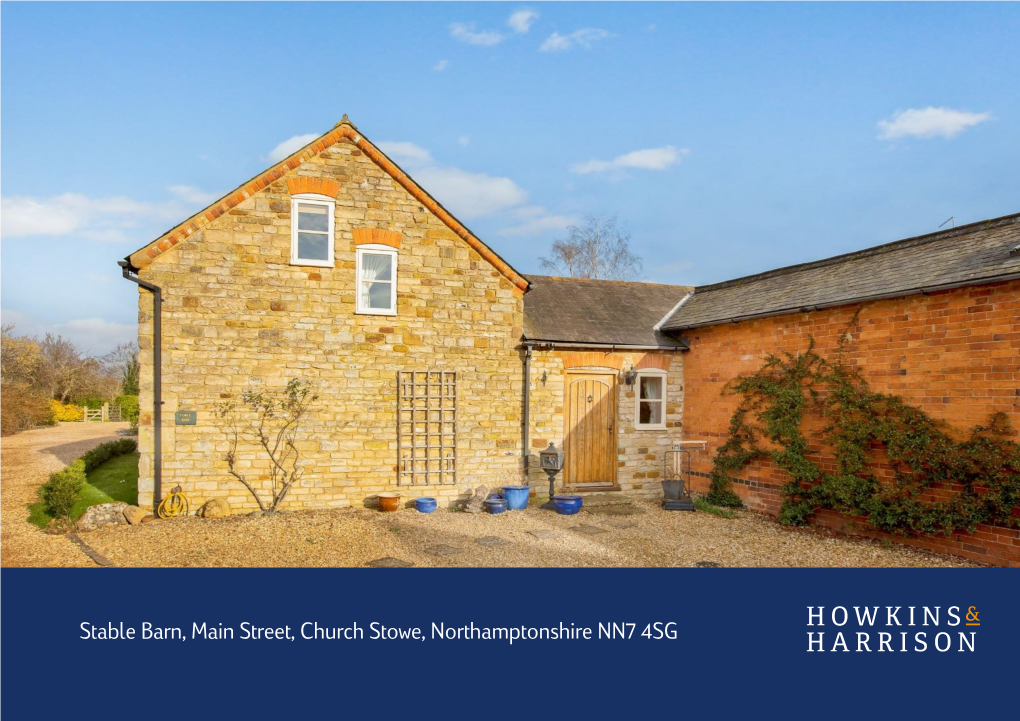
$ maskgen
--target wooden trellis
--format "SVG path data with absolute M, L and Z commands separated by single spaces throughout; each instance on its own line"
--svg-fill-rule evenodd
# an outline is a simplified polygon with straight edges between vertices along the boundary
M 456 432 L 457 428 L 457 373 L 452 371 L 400 371 L 398 375 L 398 485 L 457 484 Z

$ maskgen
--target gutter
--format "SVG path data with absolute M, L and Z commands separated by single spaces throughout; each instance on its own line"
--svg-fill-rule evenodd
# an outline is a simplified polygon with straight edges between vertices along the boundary
M 929 286 L 834 301 L 807 306 L 794 307 L 765 312 L 718 319 L 686 325 L 682 325 L 664 329 L 664 332 L 673 333 L 691 329 L 772 317 L 802 312 L 807 312 L 860 303 L 918 295 L 928 295 L 935 292 L 1020 279 L 1020 272 L 1003 275 L 962 281 L 939 285 Z
M 161 315 L 162 291 L 160 287 L 139 278 L 137 274 L 138 269 L 132 266 L 128 260 L 118 261 L 124 278 L 153 293 L 153 386 L 154 460 L 153 513 L 158 515 L 158 508 L 162 498 L 162 413 L 161 350 Z
M 614 344 L 606 343 L 588 343 L 568 341 L 558 341 L 533 339 L 522 341 L 526 347 L 551 349 L 556 347 L 567 348 L 591 348 L 600 349 L 610 352 L 617 350 L 647 350 L 682 351 L 689 350 L 685 345 L 669 346 L 643 345 Z

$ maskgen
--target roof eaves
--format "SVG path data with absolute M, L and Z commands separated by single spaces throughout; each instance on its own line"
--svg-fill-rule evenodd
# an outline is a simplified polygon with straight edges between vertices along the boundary
M 520 274 L 457 219 L 387 156 L 359 132 L 346 116 L 335 127 L 286 158 L 176 226 L 126 258 L 133 267 L 141 268 L 151 263 L 156 257 L 182 242 L 214 220 L 245 200 L 346 137 L 399 184 L 441 220 L 455 233 L 519 289 L 525 291 L 530 287 L 527 278 Z

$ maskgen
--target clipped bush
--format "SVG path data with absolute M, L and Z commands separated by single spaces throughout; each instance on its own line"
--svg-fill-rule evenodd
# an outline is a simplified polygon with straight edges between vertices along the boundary
M 86 466 L 82 460 L 78 460 L 62 470 L 52 474 L 47 482 L 41 489 L 41 494 L 49 514 L 55 518 L 70 520 L 71 513 L 80 496 L 86 480 Z
M 84 420 L 84 413 L 81 407 L 71 404 L 64 404 L 57 400 L 51 400 L 50 405 L 53 416 L 53 420 L 59 422 L 71 422 Z
M 84 470 L 87 474 L 108 460 L 112 458 L 136 451 L 137 445 L 137 440 L 130 438 L 126 438 L 104 443 L 99 445 L 82 455 L 79 461 L 84 464 Z

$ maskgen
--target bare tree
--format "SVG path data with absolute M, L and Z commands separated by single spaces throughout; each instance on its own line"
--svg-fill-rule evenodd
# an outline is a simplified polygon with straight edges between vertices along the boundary
M 133 342 L 121 343 L 112 351 L 108 353 L 101 359 L 105 367 L 105 374 L 120 379 L 120 393 L 124 395 L 138 395 L 139 372 L 140 368 L 138 358 L 139 349 L 137 343 Z
M 101 394 L 106 389 L 101 381 L 103 374 L 102 363 L 97 359 L 81 352 L 72 342 L 58 335 L 47 333 L 44 339 L 38 342 L 42 358 L 41 371 L 38 380 L 40 384 L 47 388 L 51 397 L 65 403 L 74 398 L 79 398 L 94 392 Z
M 219 407 L 219 415 L 227 421 L 230 446 L 225 456 L 230 474 L 246 487 L 264 514 L 275 514 L 291 488 L 301 477 L 303 470 L 300 465 L 300 453 L 295 443 L 300 423 L 319 396 L 312 394 L 309 381 L 301 379 L 292 379 L 281 393 L 249 390 L 241 395 L 241 406 L 231 400 Z M 240 440 L 252 441 L 269 458 L 272 499 L 267 505 L 253 485 L 238 470 L 237 451 Z
M 569 226 L 567 238 L 554 241 L 550 256 L 539 258 L 543 268 L 555 274 L 579 278 L 619 280 L 640 280 L 643 264 L 641 259 L 629 250 L 630 235 L 622 229 L 615 216 L 586 216 L 581 226 Z

